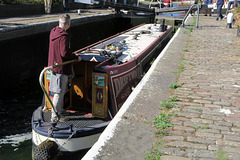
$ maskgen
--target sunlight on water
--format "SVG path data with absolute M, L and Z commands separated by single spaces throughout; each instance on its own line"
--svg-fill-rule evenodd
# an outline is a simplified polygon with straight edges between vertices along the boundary
M 32 133 L 22 133 L 24 134 L 19 134 L 8 136 L 6 136 L 1 139 L 0 140 L 0 160 L 31 160 L 32 158 L 32 143 L 31 139 L 32 137 Z
M 9 144 L 14 147 L 18 147 L 20 144 L 21 143 L 27 140 L 33 139 L 32 138 L 32 133 L 28 132 L 29 133 L 18 134 L 14 135 L 6 136 L 2 139 L 0 139 L 0 147 L 4 144 Z

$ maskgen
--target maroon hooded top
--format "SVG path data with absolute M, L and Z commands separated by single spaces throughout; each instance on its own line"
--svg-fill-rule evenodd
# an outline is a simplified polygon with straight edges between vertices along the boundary
M 57 64 L 63 63 L 63 62 L 76 59 L 77 61 L 78 57 L 70 52 L 70 38 L 68 33 L 63 29 L 58 26 L 51 30 L 49 42 L 49 49 L 48 66 L 51 66 Z M 67 65 L 62 66 L 52 69 L 53 72 L 61 74 L 69 75 L 72 73 L 71 68 L 71 64 L 67 64 Z

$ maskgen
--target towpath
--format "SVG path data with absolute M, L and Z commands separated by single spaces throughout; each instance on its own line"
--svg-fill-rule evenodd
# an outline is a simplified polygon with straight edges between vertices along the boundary
M 105 9 L 80 9 L 81 13 L 79 15 L 77 11 L 78 10 L 71 10 L 66 12 L 50 14 L 43 14 L 28 16 L 18 17 L 8 18 L 4 18 L 0 19 L 0 41 L 1 41 L 22 37 L 37 34 L 44 32 L 48 32 L 54 27 L 59 24 L 58 23 L 58 19 L 60 14 L 64 13 L 68 13 L 71 17 L 71 26 L 77 26 L 81 24 L 111 19 L 115 17 L 115 13 L 111 10 Z
M 94 15 L 95 16 L 103 14 L 109 14 L 114 12 L 112 10 L 104 9 L 80 9 L 80 14 L 78 14 L 78 10 L 75 10 L 65 11 L 61 13 L 45 14 L 33 15 L 29 16 L 25 16 L 8 18 L 0 18 L 0 31 L 6 28 L 13 27 L 17 27 L 21 25 L 31 24 L 36 23 L 40 23 L 50 21 L 55 21 L 59 19 L 60 14 L 66 13 L 70 15 L 72 19 L 73 18 L 78 18 L 83 17 L 90 16 Z
M 211 17 L 200 16 L 199 26 L 203 26 L 201 30 L 195 29 L 191 30 L 182 28 L 177 32 L 176 36 L 157 59 L 134 92 L 125 103 L 123 107 L 124 111 L 120 113 L 116 116 L 117 120 L 113 120 L 101 137 L 101 138 L 85 156 L 83 159 L 113 160 L 133 159 L 137 160 L 161 155 L 161 160 L 215 160 L 219 159 L 240 160 L 240 71 L 240 47 L 239 39 L 236 35 L 236 29 L 226 29 L 226 20 L 216 21 L 216 14 Z M 156 133 L 157 129 L 152 125 L 153 118 L 161 113 L 167 115 L 167 113 L 174 113 L 170 117 L 173 127 L 168 128 L 168 134 L 164 135 L 162 132 L 157 138 Z M 165 106 L 160 106 L 160 101 L 169 101 L 169 97 L 177 96 L 176 105 L 169 109 Z M 170 89 L 169 86 L 176 83 L 182 87 L 175 89 Z M 190 17 L 187 22 L 192 24 L 194 18 Z

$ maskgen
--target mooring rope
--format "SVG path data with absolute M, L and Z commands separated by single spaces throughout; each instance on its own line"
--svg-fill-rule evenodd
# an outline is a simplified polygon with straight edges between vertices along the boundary
M 54 139 L 58 145 L 58 149 L 59 151 L 60 147 L 62 147 L 66 144 L 67 140 L 68 142 L 70 138 L 71 139 L 77 132 L 77 130 L 74 130 L 70 136 L 69 134 L 69 137 L 63 142 L 65 143 L 60 144 L 59 142 L 55 137 Z M 53 131 L 55 128 L 54 127 L 50 127 L 48 130 L 48 136 L 47 140 L 51 137 L 53 137 Z

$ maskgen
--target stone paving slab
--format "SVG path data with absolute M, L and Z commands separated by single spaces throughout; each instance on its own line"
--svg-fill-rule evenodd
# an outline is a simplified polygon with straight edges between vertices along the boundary
M 166 160 L 215 160 L 219 159 L 240 160 L 240 104 L 240 61 L 240 49 L 236 29 L 226 29 L 226 20 L 220 21 L 216 21 L 216 14 L 211 17 L 200 16 L 199 24 L 203 28 L 200 30 L 180 29 L 177 37 L 171 43 L 167 49 L 165 54 L 157 64 L 149 79 L 140 92 L 130 105 L 128 109 L 116 127 L 113 137 L 109 139 L 94 158 L 100 160 L 145 159 L 148 152 L 149 154 L 154 147 L 162 153 L 161 159 Z M 169 129 L 168 135 L 160 137 L 155 137 L 156 128 L 152 124 L 153 117 L 161 113 L 160 101 L 166 100 L 173 96 L 178 96 L 177 107 L 173 109 L 179 113 L 171 117 L 171 120 L 175 125 Z M 183 72 L 177 76 L 172 73 L 177 71 L 180 63 L 184 64 Z M 182 85 L 176 90 L 169 89 L 169 86 L 175 83 Z M 187 22 L 192 24 L 194 18 L 190 17 Z M 161 145 L 156 146 L 157 142 L 161 142 Z

